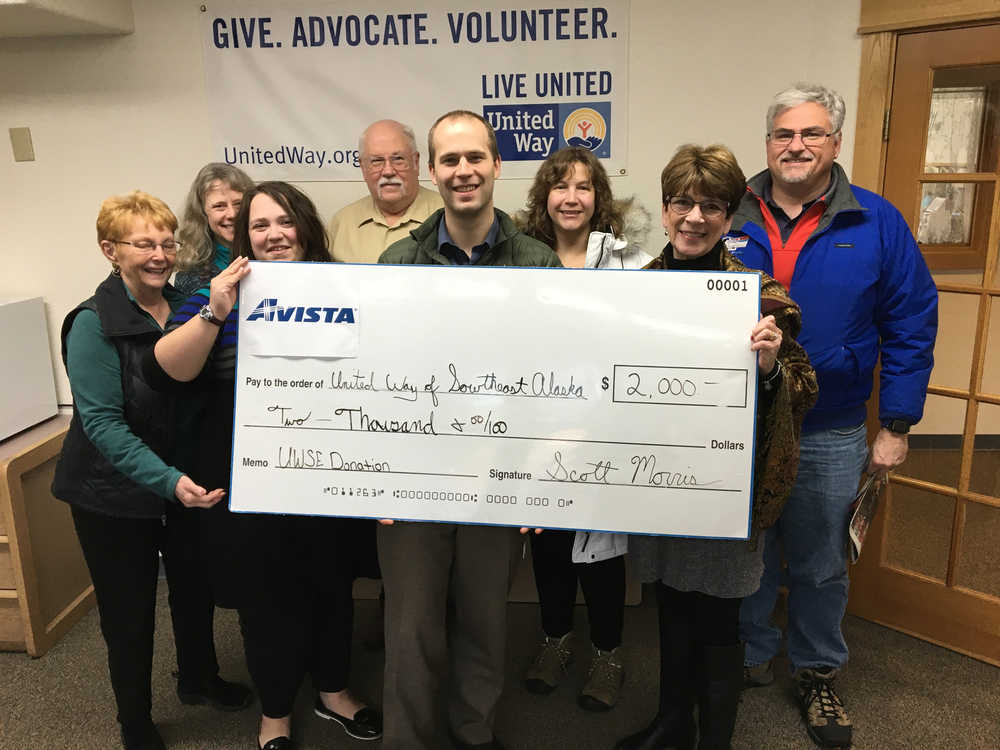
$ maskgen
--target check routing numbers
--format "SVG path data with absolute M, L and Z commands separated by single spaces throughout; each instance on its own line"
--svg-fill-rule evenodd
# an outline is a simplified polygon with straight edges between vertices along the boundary
M 382 517 L 744 538 L 748 521 L 756 391 L 755 358 L 749 350 L 749 333 L 758 315 L 759 285 L 757 274 L 600 272 L 538 269 L 476 269 L 461 281 L 479 281 L 473 274 L 502 272 L 503 287 L 516 278 L 524 306 L 499 305 L 468 293 L 433 304 L 420 303 L 423 278 L 398 286 L 414 296 L 383 309 L 389 295 L 360 303 L 356 314 L 366 333 L 359 357 L 332 359 L 239 356 L 233 497 L 234 510 Z M 581 294 L 599 294 L 603 303 L 581 310 Z M 343 270 L 375 277 L 383 267 L 355 266 Z

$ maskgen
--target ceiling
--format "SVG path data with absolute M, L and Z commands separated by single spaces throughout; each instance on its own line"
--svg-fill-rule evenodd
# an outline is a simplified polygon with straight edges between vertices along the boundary
M 87 35 L 129 34 L 134 30 L 131 0 L 0 0 L 0 38 Z

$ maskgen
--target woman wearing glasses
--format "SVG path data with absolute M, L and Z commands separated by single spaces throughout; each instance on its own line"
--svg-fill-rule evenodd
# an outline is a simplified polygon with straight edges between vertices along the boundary
M 743 647 L 739 640 L 738 619 L 741 600 L 758 589 L 763 569 L 760 532 L 776 521 L 794 480 L 798 459 L 798 437 L 803 416 L 817 398 L 816 378 L 802 347 L 794 340 L 800 329 L 800 311 L 780 284 L 761 272 L 761 318 L 749 333 L 749 347 L 758 354 L 757 422 L 751 539 L 745 541 L 629 536 L 641 580 L 654 582 L 657 589 L 661 656 L 659 710 L 651 725 L 617 743 L 618 750 L 691 749 L 697 744 L 698 750 L 729 750 L 743 681 Z M 661 173 L 662 221 L 670 242 L 647 269 L 699 271 L 748 271 L 727 249 L 723 237 L 730 229 L 731 217 L 745 191 L 745 178 L 731 151 L 722 146 L 682 146 Z M 698 708 L 697 731 L 693 716 L 695 704 Z
M 353 608 L 352 598 L 351 519 L 234 513 L 221 503 L 205 516 L 201 531 L 213 587 L 219 605 L 239 610 L 248 667 L 260 696 L 262 715 L 257 741 L 261 750 L 290 750 L 292 704 L 307 671 L 318 694 L 314 712 L 341 725 L 350 736 L 370 741 L 381 736 L 381 716 L 354 697 L 348 688 Z M 173 316 L 169 332 L 144 359 L 144 370 L 155 386 L 168 389 L 193 380 L 191 388 L 202 396 L 205 409 L 189 436 L 193 444 L 191 475 L 213 486 L 228 487 L 231 462 L 237 332 L 236 301 L 239 281 L 250 272 L 249 260 L 330 262 L 326 234 L 312 201 L 295 187 L 283 182 L 263 182 L 247 191 L 235 224 L 234 261 L 211 280 L 210 286 L 194 294 Z
M 543 642 L 525 676 L 525 685 L 532 693 L 545 694 L 553 692 L 572 659 L 572 623 L 578 580 L 584 593 L 590 627 L 592 659 L 577 702 L 586 710 L 605 711 L 616 705 L 624 676 L 619 649 L 622 640 L 625 594 L 625 555 L 628 537 L 620 534 L 562 531 L 556 530 L 530 536 L 534 571 L 541 611 Z M 632 201 L 614 201 L 605 169 L 589 149 L 569 146 L 550 155 L 539 168 L 527 200 L 526 213 L 519 215 L 524 233 L 552 247 L 565 267 L 588 268 L 639 268 L 652 259 L 638 244 L 648 234 L 649 214 Z
M 185 201 L 185 210 L 178 234 L 182 244 L 177 256 L 177 275 L 173 284 L 185 298 L 209 283 L 210 279 L 229 265 L 231 258 L 235 219 L 242 201 L 243 194 L 253 187 L 253 181 L 241 170 L 228 164 L 215 162 L 203 166 L 194 178 Z
M 223 496 L 222 489 L 206 490 L 169 462 L 173 439 L 170 400 L 149 388 L 141 373 L 141 356 L 161 336 L 168 317 L 184 299 L 167 283 L 180 245 L 173 237 L 178 221 L 160 199 L 138 191 L 103 201 L 97 220 L 98 243 L 113 270 L 90 297 L 67 315 L 62 328 L 62 352 L 73 395 L 73 416 L 55 473 L 52 494 L 70 504 L 73 520 L 95 589 L 124 746 L 128 750 L 157 750 L 165 746 L 151 718 L 151 678 L 156 592 L 160 553 L 166 568 L 180 682 L 177 690 L 183 703 L 210 703 L 233 711 L 249 704 L 248 689 L 219 679 L 212 641 L 211 592 L 196 565 L 190 515 L 214 506 Z

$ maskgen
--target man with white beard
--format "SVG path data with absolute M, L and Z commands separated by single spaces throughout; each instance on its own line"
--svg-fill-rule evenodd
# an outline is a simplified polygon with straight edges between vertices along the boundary
M 418 182 L 420 156 L 412 129 L 394 120 L 381 120 L 369 125 L 359 140 L 360 167 L 370 194 L 340 210 L 333 218 L 329 227 L 330 250 L 335 261 L 357 263 L 375 263 L 384 250 L 418 226 L 443 205 L 439 192 L 421 187 Z
M 766 115 L 766 169 L 750 179 L 725 240 L 731 253 L 749 268 L 760 269 L 782 284 L 802 310 L 802 332 L 795 337 L 806 351 L 818 377 L 819 397 L 803 420 L 797 478 L 779 520 L 764 533 L 764 573 L 759 590 L 741 602 L 740 634 L 745 646 L 745 685 L 758 688 L 774 682 L 773 660 L 783 645 L 782 629 L 771 622 L 780 584 L 788 587 L 786 655 L 809 736 L 821 747 L 847 748 L 853 743 L 853 725 L 832 682 L 848 661 L 848 650 L 841 627 L 848 601 L 847 527 L 861 473 L 884 475 L 907 459 L 909 428 L 921 419 L 931 370 L 937 327 L 938 294 L 922 253 L 900 212 L 881 196 L 851 184 L 844 169 L 838 164 L 846 107 L 842 96 L 823 86 L 802 83 L 775 94 Z M 880 362 L 878 410 L 881 426 L 868 449 L 865 422 L 876 363 Z

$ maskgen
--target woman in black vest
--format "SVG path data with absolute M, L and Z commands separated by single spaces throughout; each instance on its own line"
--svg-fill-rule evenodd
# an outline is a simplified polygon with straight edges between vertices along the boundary
M 212 597 L 197 564 L 194 515 L 222 499 L 222 490 L 206 491 L 170 463 L 172 404 L 147 386 L 141 375 L 141 354 L 161 336 L 169 314 L 182 300 L 168 283 L 179 244 L 173 237 L 178 221 L 164 202 L 140 191 L 104 200 L 97 221 L 98 244 L 113 269 L 91 297 L 68 314 L 62 328 L 62 352 L 74 399 L 73 416 L 55 473 L 53 495 L 71 504 L 73 520 L 95 589 L 124 746 L 128 750 L 156 750 L 166 747 L 151 719 L 151 675 L 157 579 L 161 552 L 166 567 L 178 665 L 178 694 L 183 703 L 210 703 L 223 710 L 237 710 L 250 704 L 250 690 L 219 678 L 212 636 Z

